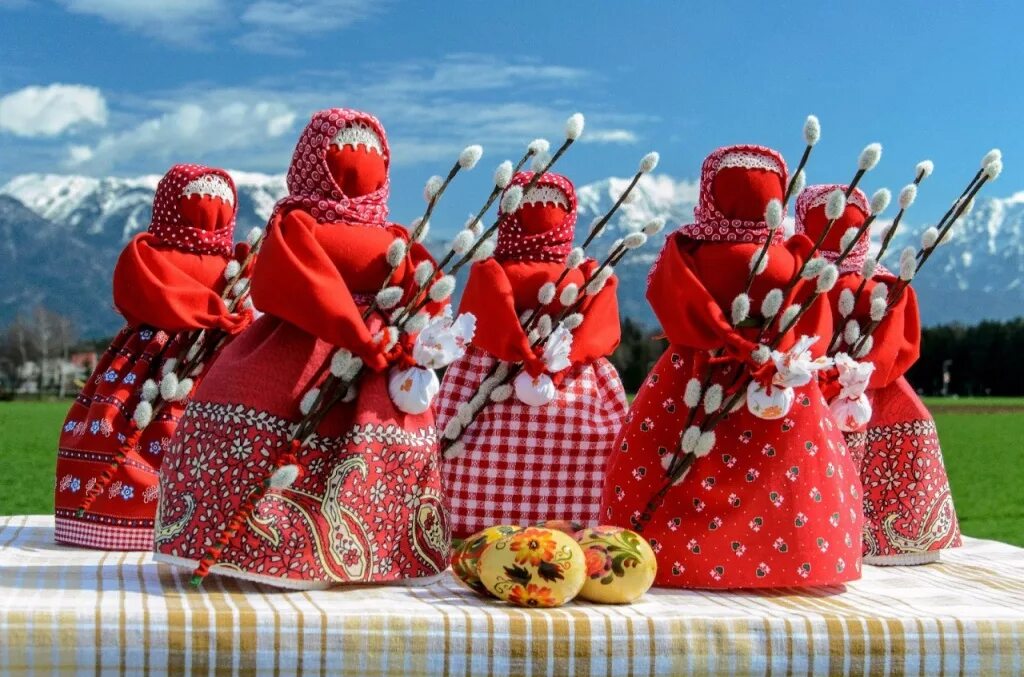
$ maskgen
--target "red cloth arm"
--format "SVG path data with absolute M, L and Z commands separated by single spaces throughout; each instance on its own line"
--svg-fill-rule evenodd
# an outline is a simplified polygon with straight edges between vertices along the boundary
M 379 344 L 375 342 L 343 277 L 318 240 L 316 231 L 320 227 L 310 215 L 295 209 L 271 224 L 254 266 L 251 285 L 254 304 L 265 313 L 282 319 L 332 345 L 350 350 L 361 358 L 366 366 L 376 371 L 386 369 L 387 362 Z
M 532 350 L 528 338 L 522 328 L 516 310 L 512 286 L 504 270 L 498 262 L 492 258 L 473 264 L 460 304 L 459 313 L 471 312 L 477 317 L 476 331 L 472 343 L 496 358 L 509 362 L 525 362 L 537 359 Z
M 666 336 L 671 343 L 701 350 L 709 350 L 726 347 L 738 358 L 747 361 L 755 344 L 741 336 L 730 324 L 719 305 L 694 272 L 694 264 L 690 255 L 681 250 L 684 239 L 678 235 L 672 235 L 668 239 L 652 271 L 647 291 L 647 298 L 660 322 Z
M 220 295 L 172 263 L 161 250 L 155 247 L 156 238 L 147 232 L 133 237 L 118 259 L 113 276 L 113 303 L 131 326 L 147 325 L 169 332 L 216 328 L 235 333 L 243 328 L 248 321 L 245 316 L 230 313 Z
M 886 315 L 872 334 L 873 342 L 872 349 L 864 359 L 873 362 L 875 366 L 870 382 L 870 388 L 879 388 L 887 386 L 900 377 L 917 361 L 920 353 L 920 321 L 916 295 L 911 287 L 907 287 L 902 293 L 899 300 Z M 870 291 L 867 287 L 858 304 L 867 301 L 863 312 L 858 312 L 858 317 L 862 318 L 862 329 L 870 315 Z M 887 279 L 875 278 L 886 283 L 891 290 L 896 283 L 895 278 Z
M 572 364 L 585 364 L 609 355 L 618 347 L 621 336 L 621 330 L 617 299 L 618 277 L 612 276 L 601 291 L 594 296 L 586 296 L 580 310 L 584 318 L 582 324 L 573 332 L 573 341 L 570 357 Z M 595 260 L 586 260 L 581 267 L 586 280 L 599 265 Z

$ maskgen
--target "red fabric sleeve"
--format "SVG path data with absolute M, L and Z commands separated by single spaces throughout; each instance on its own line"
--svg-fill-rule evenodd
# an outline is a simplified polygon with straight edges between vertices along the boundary
M 917 361 L 920 353 L 920 321 L 916 295 L 911 287 L 906 287 L 895 305 L 886 315 L 872 334 L 873 342 L 872 349 L 864 359 L 873 362 L 875 366 L 870 383 L 870 388 L 879 388 L 887 386 L 900 377 Z M 867 287 L 861 301 L 868 300 L 863 313 L 858 312 L 858 316 L 866 319 L 861 321 L 862 327 L 870 316 L 870 297 Z M 875 278 L 889 285 L 890 290 L 896 283 L 895 279 Z
M 718 304 L 694 272 L 694 265 L 690 255 L 681 250 L 681 236 L 672 235 L 668 239 L 652 271 L 647 291 L 647 298 L 660 322 L 666 336 L 671 343 L 700 350 L 709 350 L 726 347 L 738 358 L 746 362 L 756 345 L 743 337 L 732 327 Z
M 133 238 L 120 256 L 114 270 L 113 283 L 114 304 L 130 325 L 147 325 L 169 332 L 216 328 L 232 333 L 240 331 L 249 320 L 244 314 L 230 314 L 220 295 L 173 264 L 163 252 L 154 246 L 156 238 L 148 233 L 141 233 Z
M 573 341 L 570 357 L 572 364 L 585 364 L 609 355 L 618 347 L 621 336 L 621 330 L 617 299 L 618 277 L 612 276 L 601 291 L 595 295 L 586 297 L 580 309 L 584 317 L 582 324 L 573 333 Z M 584 278 L 586 280 L 599 265 L 595 260 L 586 260 L 581 267 Z
M 345 348 L 362 358 L 366 366 L 376 371 L 385 370 L 387 363 L 380 346 L 374 340 L 344 279 L 317 239 L 318 224 L 311 216 L 296 209 L 271 224 L 255 264 L 252 277 L 252 296 L 255 305 L 265 313 L 282 319 L 334 346 Z
M 509 362 L 529 362 L 537 359 L 532 350 L 528 338 L 522 328 L 516 310 L 512 286 L 504 270 L 498 262 L 492 258 L 473 264 L 461 301 L 459 313 L 472 312 L 477 318 L 476 330 L 472 343 L 496 358 Z

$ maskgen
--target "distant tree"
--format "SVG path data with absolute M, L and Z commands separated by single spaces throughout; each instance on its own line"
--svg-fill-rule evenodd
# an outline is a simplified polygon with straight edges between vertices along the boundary
M 612 363 L 616 366 L 627 392 L 635 393 L 668 345 L 665 339 L 656 337 L 654 333 L 627 317 L 622 323 L 621 340 L 618 348 L 611 357 Z
M 35 362 L 38 366 L 38 392 L 43 393 L 52 384 L 58 395 L 65 396 L 66 380 L 63 376 L 63 365 L 67 363 L 71 350 L 77 340 L 77 328 L 73 320 L 41 306 L 37 306 L 27 314 L 19 314 L 0 337 L 0 361 L 8 381 L 14 385 L 25 364 Z

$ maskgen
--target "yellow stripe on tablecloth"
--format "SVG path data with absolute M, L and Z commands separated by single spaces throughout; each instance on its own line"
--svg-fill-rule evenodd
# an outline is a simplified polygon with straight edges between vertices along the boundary
M 175 569 L 168 565 L 158 564 L 158 579 L 161 585 L 163 597 L 166 603 L 167 621 L 165 630 L 168 650 L 168 658 L 167 669 L 170 674 L 184 674 L 192 667 L 190 663 L 191 649 L 191 625 L 188 621 L 185 604 L 182 600 L 182 593 L 178 584 L 178 575 Z
M 304 591 L 302 594 L 308 604 L 318 611 L 319 615 L 319 637 L 318 641 L 319 653 L 319 673 L 322 675 L 326 674 L 327 640 L 327 614 L 325 609 L 318 604 L 310 593 Z M 414 634 L 413 640 L 418 636 Z

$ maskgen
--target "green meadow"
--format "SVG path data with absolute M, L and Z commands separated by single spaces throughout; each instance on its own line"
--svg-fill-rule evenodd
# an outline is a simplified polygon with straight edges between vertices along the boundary
M 963 532 L 971 536 L 994 539 L 1024 547 L 1024 398 L 945 399 L 931 398 L 926 401 L 935 415 L 954 497 Z M 0 403 L 0 514 L 46 514 L 52 511 L 55 453 L 59 431 L 69 405 L 67 401 L 17 401 Z

